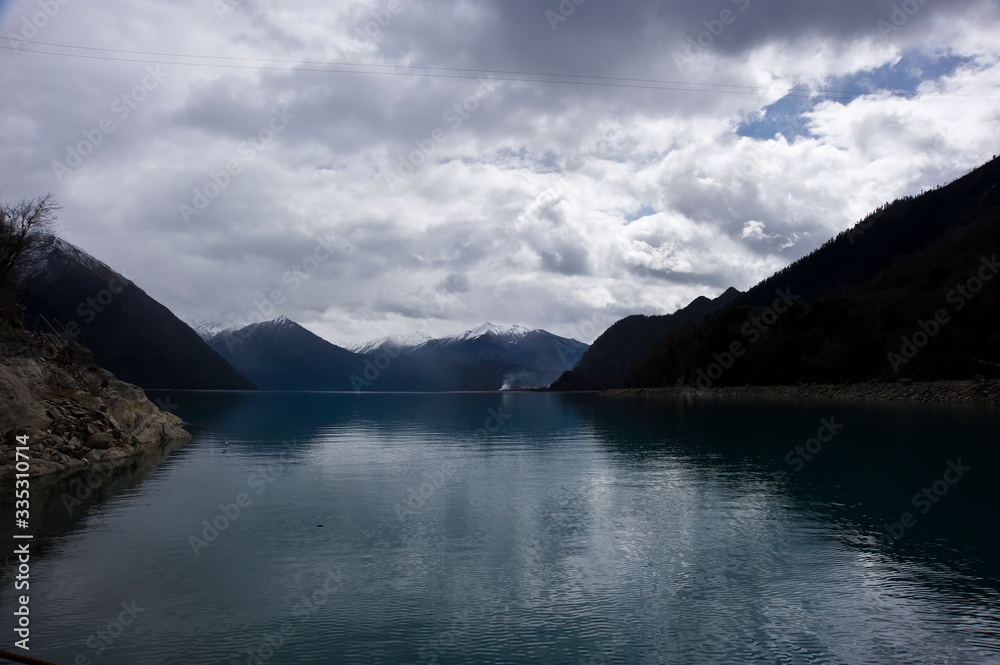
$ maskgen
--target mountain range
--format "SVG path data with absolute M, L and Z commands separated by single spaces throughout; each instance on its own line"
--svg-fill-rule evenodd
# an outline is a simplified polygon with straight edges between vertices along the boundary
M 454 336 L 432 339 L 422 334 L 384 337 L 346 349 L 325 341 L 289 319 L 281 318 L 215 334 L 208 338 L 208 344 L 238 370 L 263 389 L 274 390 L 431 391 L 490 390 L 545 387 L 577 362 L 587 348 L 586 344 L 541 330 L 532 330 L 516 325 L 499 326 L 489 323 Z
M 744 292 L 731 288 L 713 298 L 700 297 L 671 315 L 633 315 L 616 322 L 589 345 L 540 330 L 488 323 L 457 335 L 433 339 L 421 333 L 383 337 L 343 349 L 284 317 L 234 330 L 201 320 L 186 324 L 132 282 L 86 252 L 53 235 L 43 236 L 38 255 L 18 276 L 16 296 L 24 328 L 71 338 L 90 349 L 96 362 L 123 380 L 148 388 L 393 391 L 492 390 L 548 386 L 560 391 L 624 386 L 725 385 L 961 378 L 1000 374 L 1000 288 L 996 255 L 1000 244 L 1000 160 L 994 159 L 946 186 L 885 204 L 821 247 Z
M 336 346 L 284 317 L 234 330 L 220 324 L 201 320 L 185 323 L 128 279 L 88 253 L 52 234 L 42 238 L 33 260 L 18 274 L 16 300 L 23 310 L 21 318 L 24 328 L 79 341 L 92 352 L 96 362 L 123 380 L 146 388 L 246 390 L 258 388 L 273 390 L 357 390 L 390 391 L 488 390 L 545 386 L 578 361 L 587 346 L 579 342 L 515 325 L 499 326 L 490 323 L 452 337 L 432 339 L 422 334 L 384 337 L 347 349 Z

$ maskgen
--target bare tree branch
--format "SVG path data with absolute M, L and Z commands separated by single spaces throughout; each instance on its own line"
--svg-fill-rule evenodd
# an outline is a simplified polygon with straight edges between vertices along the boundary
M 8 287 L 11 280 L 33 257 L 35 249 L 43 236 L 52 231 L 56 212 L 59 208 L 50 193 L 32 200 L 25 199 L 15 204 L 0 203 L 0 290 Z

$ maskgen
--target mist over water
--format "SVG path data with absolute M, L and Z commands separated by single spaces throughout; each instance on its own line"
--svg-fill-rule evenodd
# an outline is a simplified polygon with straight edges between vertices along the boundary
M 101 496 L 69 507 L 56 491 L 45 507 L 32 568 L 32 656 L 63 663 L 174 663 L 872 663 L 1000 663 L 1000 574 L 993 484 L 1000 417 L 996 409 L 808 402 L 628 400 L 591 395 L 525 393 L 461 394 L 209 393 L 170 391 L 178 412 L 195 436 L 151 471 L 124 476 Z M 3 628 L 10 631 L 14 597 L 6 578 L 2 588 Z

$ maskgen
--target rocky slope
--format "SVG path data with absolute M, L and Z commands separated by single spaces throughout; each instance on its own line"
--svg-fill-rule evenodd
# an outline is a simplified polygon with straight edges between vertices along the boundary
M 69 475 L 98 463 L 106 469 L 127 463 L 135 456 L 166 443 L 190 439 L 179 418 L 156 407 L 137 386 L 118 380 L 114 375 L 96 365 L 89 351 L 77 343 L 34 334 L 0 321 L 0 482 L 5 483 L 14 474 L 16 436 L 28 434 L 30 450 L 30 472 L 32 476 L 50 476 Z

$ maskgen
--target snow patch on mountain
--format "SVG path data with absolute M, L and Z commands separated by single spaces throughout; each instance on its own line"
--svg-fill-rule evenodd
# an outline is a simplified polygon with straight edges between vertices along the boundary
M 468 330 L 456 336 L 445 338 L 445 341 L 450 342 L 464 341 L 475 339 L 487 334 L 492 334 L 503 339 L 510 341 L 516 340 L 533 331 L 517 324 L 499 325 L 488 322 L 474 329 Z
M 34 249 L 34 255 L 18 274 L 19 278 L 26 281 L 39 279 L 45 281 L 46 277 L 60 274 L 63 267 L 76 265 L 82 267 L 86 272 L 105 279 L 115 277 L 124 287 L 133 283 L 104 263 L 83 250 L 57 236 L 46 234 L 40 239 L 39 243 Z
M 205 329 L 204 332 L 195 327 L 191 322 L 186 322 L 207 342 L 221 335 L 236 335 L 243 340 L 248 340 L 253 337 L 259 339 L 266 339 L 273 335 L 280 334 L 284 331 L 303 329 L 298 324 L 283 315 L 271 320 L 243 325 L 234 325 L 216 324 Z M 217 328 L 214 333 L 210 331 Z
M 205 320 L 197 318 L 184 319 L 184 322 L 198 334 L 205 342 L 220 333 L 234 330 L 238 327 L 231 324 L 225 324 L 215 321 Z
M 359 343 L 345 346 L 349 351 L 364 355 L 370 354 L 378 351 L 386 347 L 392 348 L 393 350 L 408 351 L 418 347 L 432 339 L 422 331 L 408 334 L 397 334 L 380 337 L 363 343 Z

